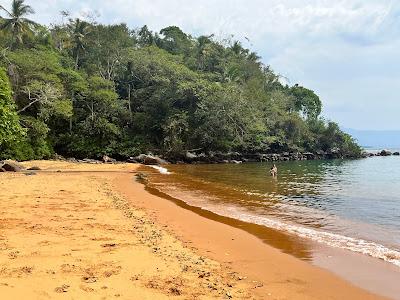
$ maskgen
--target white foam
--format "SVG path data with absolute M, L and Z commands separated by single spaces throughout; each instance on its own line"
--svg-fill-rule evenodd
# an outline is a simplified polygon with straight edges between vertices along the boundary
M 203 208 L 223 216 L 235 218 L 239 220 L 264 226 L 293 234 L 300 237 L 305 238 L 333 247 L 345 249 L 378 258 L 400 267 L 400 252 L 397 250 L 391 249 L 377 243 L 333 233 L 327 232 L 279 221 L 268 217 L 251 214 L 240 208 L 234 206 L 221 208 L 206 205 Z
M 149 166 L 159 171 L 161 174 L 165 175 L 169 175 L 172 173 L 170 172 L 169 172 L 167 168 L 162 167 L 160 166 L 153 165 Z
M 358 238 L 353 238 L 348 236 L 316 229 L 279 220 L 268 216 L 255 214 L 250 212 L 246 209 L 238 206 L 225 204 L 216 206 L 212 204 L 212 200 L 202 193 L 194 197 L 190 197 L 193 192 L 186 194 L 182 197 L 164 186 L 162 189 L 172 196 L 176 196 L 181 199 L 185 199 L 188 204 L 203 208 L 219 215 L 236 219 L 246 222 L 261 225 L 291 234 L 333 247 L 344 249 L 351 251 L 360 253 L 386 261 L 400 267 L 400 251 L 396 249 L 391 249 L 378 243 Z M 286 211 L 290 209 L 290 205 L 282 205 Z M 248 192 L 249 195 L 257 195 L 258 193 L 252 192 Z M 316 210 L 314 213 L 318 213 Z

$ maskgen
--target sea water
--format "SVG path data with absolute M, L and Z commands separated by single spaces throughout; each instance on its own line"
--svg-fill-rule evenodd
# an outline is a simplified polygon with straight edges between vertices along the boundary
M 298 237 L 325 245 L 359 253 L 379 259 L 400 267 L 400 156 L 376 157 L 357 160 L 326 160 L 277 162 L 278 176 L 273 178 L 269 173 L 270 163 L 221 164 L 203 165 L 170 165 L 158 175 L 153 174 L 152 183 L 154 187 L 193 206 L 200 207 L 220 215 L 282 231 Z

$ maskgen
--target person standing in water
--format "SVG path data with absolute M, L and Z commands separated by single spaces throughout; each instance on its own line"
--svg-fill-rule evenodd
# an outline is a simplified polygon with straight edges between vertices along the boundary
M 277 176 L 278 170 L 275 164 L 273 164 L 272 168 L 271 166 L 270 172 L 271 176 L 275 177 Z

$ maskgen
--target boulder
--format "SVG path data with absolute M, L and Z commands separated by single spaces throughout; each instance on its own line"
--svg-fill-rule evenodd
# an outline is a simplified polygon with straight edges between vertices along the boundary
M 394 152 L 393 155 L 398 156 L 400 156 L 400 152 Z
M 381 156 L 391 156 L 392 154 L 390 151 L 386 150 L 382 150 L 380 153 Z
M 234 160 L 229 161 L 234 164 L 242 164 L 242 161 Z
M 85 158 L 85 159 L 80 160 L 77 162 L 80 162 L 92 164 L 99 164 L 102 162 L 94 159 Z
M 198 156 L 194 153 L 187 151 L 186 151 L 184 160 L 185 159 L 188 163 L 189 161 L 189 163 L 197 160 L 198 158 Z
M 375 154 L 371 153 L 365 151 L 361 153 L 361 157 L 364 158 L 368 158 L 374 156 L 374 155 Z
M 241 153 L 237 152 L 231 152 L 233 151 L 229 152 L 226 155 L 226 157 L 232 160 L 234 160 L 238 161 L 244 156 Z
M 143 154 L 141 154 L 133 159 L 135 159 L 137 161 L 146 165 L 153 165 L 168 164 L 168 162 L 156 156 Z
M 110 156 L 104 155 L 102 158 L 103 163 L 115 163 L 116 161 L 115 159 L 108 157 Z
M 41 170 L 41 168 L 37 166 L 33 166 L 33 167 L 26 169 L 29 171 L 36 171 Z
M 24 169 L 24 167 L 16 162 L 12 161 L 5 161 L 3 165 L 2 164 L 2 169 L 9 172 L 19 172 Z
M 55 154 L 53 158 L 55 160 L 66 161 L 66 157 L 65 159 L 63 156 L 56 154 Z
M 136 161 L 134 157 L 129 157 L 126 161 L 126 162 L 131 163 L 138 163 L 137 159 Z
M 314 154 L 310 152 L 305 152 L 307 153 L 303 153 L 303 156 L 305 156 L 307 160 L 313 160 L 315 159 L 315 155 Z

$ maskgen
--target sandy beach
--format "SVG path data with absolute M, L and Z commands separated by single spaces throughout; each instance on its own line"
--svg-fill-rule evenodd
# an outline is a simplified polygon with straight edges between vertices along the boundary
M 37 166 L 43 170 L 37 172 L 0 174 L 0 299 L 224 299 L 384 299 L 359 288 L 328 272 L 282 252 L 264 243 L 257 237 L 244 231 L 202 216 L 148 191 L 144 185 L 133 180 L 140 166 L 131 164 L 82 164 L 54 161 L 37 161 L 24 163 L 26 167 Z

